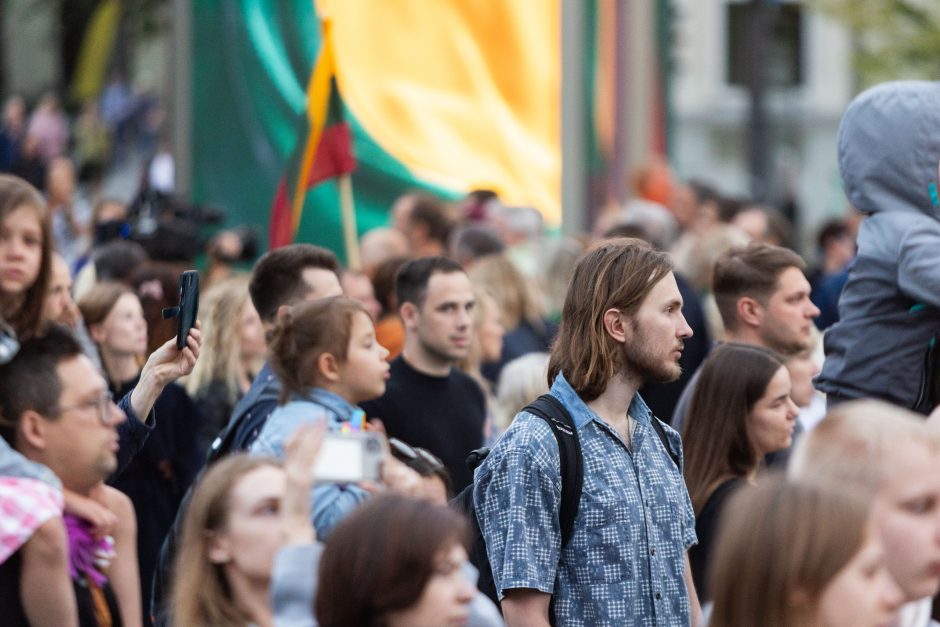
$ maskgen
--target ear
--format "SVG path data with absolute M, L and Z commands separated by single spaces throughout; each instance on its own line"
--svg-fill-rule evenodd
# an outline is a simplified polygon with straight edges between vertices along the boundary
M 275 323 L 278 321 L 282 320 L 289 310 L 291 306 L 287 304 L 283 304 L 279 306 L 275 313 L 274 319 Z
M 217 533 L 207 532 L 208 539 L 207 546 L 207 557 L 211 563 L 221 565 L 231 562 L 232 558 L 230 547 L 227 539 Z
M 603 320 L 604 328 L 608 335 L 617 342 L 623 344 L 627 342 L 632 336 L 632 329 L 627 322 L 627 318 L 622 312 L 617 309 L 612 308 L 605 311 Z
M 320 353 L 317 362 L 317 374 L 332 383 L 339 381 L 340 377 L 340 364 L 334 355 L 328 352 Z
M 399 308 L 399 314 L 406 328 L 414 328 L 418 323 L 420 315 L 420 311 L 416 304 L 409 302 L 404 302 Z
M 26 410 L 21 416 L 17 428 L 17 436 L 26 444 L 32 448 L 40 451 L 45 450 L 47 446 L 48 426 L 47 421 L 37 412 L 33 410 Z
M 88 326 L 88 330 L 90 335 L 92 339 L 95 343 L 100 344 L 104 342 L 106 338 L 106 334 L 101 324 L 94 324 Z
M 745 326 L 752 327 L 759 327 L 762 321 L 764 309 L 762 305 L 755 299 L 745 296 L 738 299 L 736 306 L 736 312 L 739 323 Z

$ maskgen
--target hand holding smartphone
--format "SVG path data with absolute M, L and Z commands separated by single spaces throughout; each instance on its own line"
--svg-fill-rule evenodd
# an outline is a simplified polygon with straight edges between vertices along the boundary
M 198 311 L 199 291 L 199 273 L 194 270 L 188 270 L 181 273 L 179 277 L 179 305 L 171 308 L 164 308 L 162 312 L 164 319 L 176 317 L 178 322 L 177 327 L 176 346 L 180 350 L 186 347 L 189 331 L 195 324 Z

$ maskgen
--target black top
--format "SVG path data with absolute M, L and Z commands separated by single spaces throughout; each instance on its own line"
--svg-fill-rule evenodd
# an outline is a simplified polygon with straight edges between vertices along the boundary
M 743 478 L 736 477 L 727 480 L 718 486 L 708 499 L 696 519 L 696 532 L 698 539 L 698 544 L 689 550 L 689 556 L 695 587 L 699 598 L 703 605 L 710 599 L 707 576 L 710 564 L 711 556 L 717 537 L 721 514 L 729 498 L 744 482 Z
M 197 435 L 204 417 L 180 385 L 170 383 L 153 403 L 157 422 L 146 443 L 124 472 L 112 482 L 113 486 L 127 495 L 133 503 L 137 517 L 137 543 L 144 626 L 151 625 L 148 609 L 150 605 L 151 584 L 161 543 L 172 525 L 183 496 L 201 466 L 201 452 L 197 447 Z M 137 383 L 136 379 L 121 386 L 111 388 L 113 393 L 123 394 Z
M 455 494 L 472 482 L 472 474 L 465 464 L 467 454 L 483 445 L 483 434 L 486 412 L 484 395 L 475 381 L 454 367 L 446 377 L 429 376 L 414 369 L 400 356 L 391 363 L 391 376 L 384 395 L 378 399 L 360 404 L 368 417 L 382 419 L 389 436 L 398 438 L 413 446 L 425 448 L 442 460 L 451 476 Z
M 8 558 L 0 567 L 0 623 L 6 627 L 30 627 L 23 608 L 20 593 L 21 589 L 22 549 Z M 83 579 L 73 581 L 73 587 L 75 592 L 78 612 L 78 622 L 80 627 L 101 627 L 102 623 L 98 620 L 93 594 Z M 110 627 L 122 627 L 122 621 L 116 599 L 110 584 L 106 582 L 101 589 L 107 610 L 110 615 Z M 106 621 L 108 617 L 103 617 Z

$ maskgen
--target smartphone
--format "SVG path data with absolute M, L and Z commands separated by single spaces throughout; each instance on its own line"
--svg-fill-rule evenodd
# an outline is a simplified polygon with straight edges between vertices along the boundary
M 366 480 L 379 481 L 381 466 L 384 456 L 384 449 L 380 435 L 368 432 L 356 432 L 348 433 L 330 432 L 325 435 L 315 466 L 314 475 L 317 482 L 353 483 Z
M 197 270 L 188 270 L 181 273 L 179 277 L 179 304 L 175 307 L 162 309 L 164 320 L 173 317 L 177 317 L 177 349 L 182 350 L 187 344 L 187 338 L 189 331 L 194 325 L 197 317 L 199 296 L 199 275 Z

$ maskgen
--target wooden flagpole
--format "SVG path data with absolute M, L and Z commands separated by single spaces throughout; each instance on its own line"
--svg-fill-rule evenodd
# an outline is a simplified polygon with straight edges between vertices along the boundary
M 361 267 L 358 240 L 353 191 L 350 172 L 340 175 L 338 182 L 340 201 L 342 213 L 342 222 L 347 264 L 350 269 L 358 271 Z

